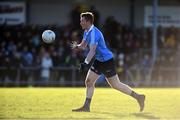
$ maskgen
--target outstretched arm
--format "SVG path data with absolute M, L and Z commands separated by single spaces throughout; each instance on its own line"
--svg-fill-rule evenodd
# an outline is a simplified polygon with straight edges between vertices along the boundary
M 91 45 L 90 48 L 90 50 L 84 62 L 80 64 L 80 69 L 79 67 L 80 72 L 84 71 L 85 68 L 89 66 L 90 65 L 88 65 L 94 56 L 95 54 L 97 45 Z
M 83 39 L 79 45 L 76 41 L 73 41 L 71 44 L 71 48 L 74 49 L 85 49 L 87 45 L 87 44 Z
M 94 57 L 97 45 L 95 44 L 91 45 L 90 46 L 90 50 L 85 60 L 85 63 L 88 64 L 89 64 L 92 58 Z M 75 41 L 71 43 L 71 48 L 74 49 L 85 49 L 87 45 L 87 44 L 83 39 L 82 42 L 79 44 L 78 45 L 76 41 Z
M 85 60 L 85 63 L 88 64 L 89 64 L 93 57 L 94 57 L 96 50 L 97 45 L 91 45 L 90 48 L 90 50 Z

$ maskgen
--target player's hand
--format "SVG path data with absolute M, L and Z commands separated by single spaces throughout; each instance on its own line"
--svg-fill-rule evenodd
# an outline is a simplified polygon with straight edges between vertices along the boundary
M 88 69 L 89 65 L 83 62 L 84 63 L 80 63 L 79 69 L 80 73 L 81 73 Z
M 76 41 L 72 41 L 70 44 L 71 49 L 77 49 L 78 47 L 78 43 Z

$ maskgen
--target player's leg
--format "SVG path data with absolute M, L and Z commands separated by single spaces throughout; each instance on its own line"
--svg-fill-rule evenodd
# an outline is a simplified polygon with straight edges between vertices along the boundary
M 120 81 L 118 75 L 117 74 L 111 77 L 106 78 L 111 87 L 126 94 L 131 96 L 136 99 L 140 107 L 140 111 L 143 111 L 144 107 L 145 95 L 139 94 L 135 92 L 127 85 L 121 82 Z
M 100 75 L 94 72 L 90 69 L 87 74 L 85 82 L 86 88 L 86 99 L 83 106 L 82 107 L 77 109 L 73 109 L 72 111 L 81 112 L 89 112 L 90 110 L 90 105 L 92 97 L 94 92 L 95 84 L 96 80 L 98 79 Z

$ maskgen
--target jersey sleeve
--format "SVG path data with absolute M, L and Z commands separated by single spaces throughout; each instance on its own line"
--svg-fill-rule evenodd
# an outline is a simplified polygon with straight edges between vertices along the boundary
M 92 30 L 91 32 L 91 36 L 90 45 L 98 45 L 98 38 L 96 32 L 95 34 L 95 30 Z

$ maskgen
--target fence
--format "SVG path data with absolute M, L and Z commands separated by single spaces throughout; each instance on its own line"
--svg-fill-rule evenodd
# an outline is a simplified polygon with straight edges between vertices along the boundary
M 45 78 L 41 77 L 42 68 L 38 67 L 29 67 L 25 68 L 25 67 L 17 68 L 13 68 L 13 67 L 9 68 L 5 67 L 1 67 L 0 70 L 0 86 L 52 86 L 84 86 L 85 73 L 81 73 L 81 75 L 78 71 L 77 68 L 73 67 L 54 67 L 49 70 L 50 74 L 49 78 Z M 156 68 L 156 66 L 152 71 L 150 75 L 149 73 L 150 69 L 148 68 L 133 67 L 128 69 L 124 69 L 125 72 L 119 74 L 121 81 L 132 86 L 138 87 L 151 86 L 155 87 L 158 86 L 163 86 L 174 87 L 180 86 L 180 68 L 164 67 L 160 67 Z M 99 81 L 97 81 L 97 85 L 100 86 L 106 86 L 107 84 L 104 77 L 101 77 Z
M 16 68 L 12 67 L 8 68 L 6 67 L 1 67 L 0 70 L 0 85 L 3 86 L 74 86 L 81 85 L 84 83 L 80 80 L 81 78 L 82 77 L 78 77 L 78 70 L 74 67 L 54 67 L 50 69 L 48 69 L 48 72 L 50 72 L 50 76 L 46 78 L 42 77 L 42 71 L 43 69 L 39 67 L 24 67 Z

